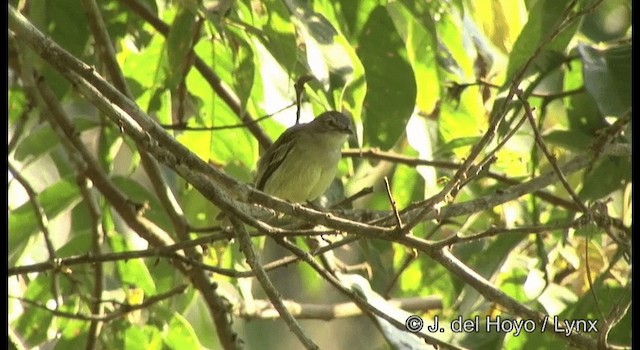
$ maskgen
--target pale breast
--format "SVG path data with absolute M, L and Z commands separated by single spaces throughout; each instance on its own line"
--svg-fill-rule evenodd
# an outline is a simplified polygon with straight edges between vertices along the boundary
M 264 188 L 265 192 L 269 193 L 277 197 L 294 202 L 303 202 L 308 200 L 312 200 L 323 194 L 335 177 L 337 169 L 337 165 L 340 159 L 340 150 L 328 152 L 318 152 L 318 148 L 302 147 L 295 147 L 289 152 L 294 153 L 289 155 L 267 181 Z M 303 160 L 301 161 L 291 161 L 291 159 Z

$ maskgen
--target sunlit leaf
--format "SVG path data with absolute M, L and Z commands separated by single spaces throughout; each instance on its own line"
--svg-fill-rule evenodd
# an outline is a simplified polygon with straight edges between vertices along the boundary
M 505 84 L 509 84 L 516 74 L 523 69 L 524 64 L 528 61 L 540 46 L 544 44 L 544 48 L 528 68 L 528 71 L 524 74 L 531 74 L 535 71 L 544 71 L 561 63 L 563 54 L 565 49 L 578 27 L 579 21 L 571 25 L 548 41 L 549 38 L 565 19 L 565 10 L 571 2 L 570 0 L 541 0 L 535 2 L 534 6 L 530 9 L 528 21 L 522 30 L 510 53 L 505 82 Z
M 429 112 L 433 109 L 438 98 L 440 89 L 436 66 L 436 54 L 437 48 L 436 39 L 432 32 L 428 32 L 412 15 L 400 2 L 393 2 L 388 5 L 387 9 L 398 33 L 405 43 L 409 61 L 413 69 L 414 74 L 417 87 L 416 104 L 420 111 Z
M 170 348 L 175 350 L 190 349 L 201 349 L 197 336 L 189 322 L 181 315 L 177 313 L 174 313 L 168 324 L 168 331 L 164 337 L 165 344 Z
M 138 287 L 143 290 L 145 295 L 152 295 L 156 294 L 156 287 L 147 267 L 141 259 L 130 259 L 132 260 L 121 261 L 117 261 L 116 264 L 122 286 L 126 288 L 130 287 Z M 109 245 L 114 252 L 122 252 L 131 250 L 130 246 L 121 235 L 114 235 L 116 234 L 108 236 Z
M 176 16 L 172 24 L 167 41 L 167 53 L 169 65 L 169 86 L 171 89 L 176 88 L 180 81 L 183 77 L 185 72 L 186 59 L 191 47 L 192 40 L 194 36 L 195 22 L 195 14 L 184 7 Z

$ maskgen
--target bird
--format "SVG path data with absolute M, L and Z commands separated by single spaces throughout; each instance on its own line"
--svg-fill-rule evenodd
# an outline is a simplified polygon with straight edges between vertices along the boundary
M 294 203 L 311 202 L 323 194 L 334 180 L 341 155 L 341 148 L 345 141 L 354 133 L 350 118 L 340 112 L 332 110 L 321 114 L 311 122 L 294 125 L 281 134 L 279 138 L 270 146 L 258 161 L 256 177 L 254 183 L 256 188 L 268 194 Z

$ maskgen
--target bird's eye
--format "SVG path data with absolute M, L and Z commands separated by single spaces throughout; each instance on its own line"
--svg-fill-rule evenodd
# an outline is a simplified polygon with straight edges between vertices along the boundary
M 335 127 L 337 126 L 336 122 L 333 118 L 329 118 L 328 120 L 327 118 L 327 122 L 326 120 L 328 126 Z

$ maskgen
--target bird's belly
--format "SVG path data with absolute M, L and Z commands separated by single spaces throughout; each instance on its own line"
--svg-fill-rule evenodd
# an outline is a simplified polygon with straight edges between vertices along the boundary
M 292 162 L 285 160 L 278 170 L 281 174 L 275 174 L 265 183 L 265 192 L 269 193 L 280 198 L 294 202 L 303 202 L 308 200 L 312 200 L 323 194 L 335 177 L 338 162 L 340 158 L 339 152 L 329 153 L 318 156 L 317 151 L 310 154 L 304 150 L 297 149 L 298 154 L 295 158 L 305 160 L 301 161 Z M 285 174 L 287 176 L 279 176 Z

